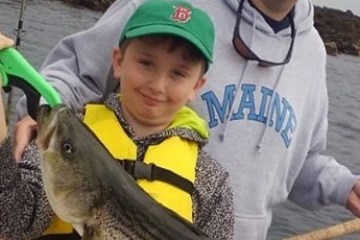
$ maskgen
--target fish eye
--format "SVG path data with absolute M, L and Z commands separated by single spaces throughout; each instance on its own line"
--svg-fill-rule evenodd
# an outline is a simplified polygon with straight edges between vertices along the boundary
M 63 148 L 67 154 L 68 152 L 69 154 L 73 152 L 73 146 L 69 143 L 65 143 L 63 144 Z

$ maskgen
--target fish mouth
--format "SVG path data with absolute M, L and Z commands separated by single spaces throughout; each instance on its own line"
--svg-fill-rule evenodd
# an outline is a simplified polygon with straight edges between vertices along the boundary
M 38 145 L 42 150 L 46 150 L 49 147 L 51 139 L 54 134 L 58 124 L 59 123 L 58 114 L 60 110 L 60 107 L 56 107 L 52 110 L 49 105 L 42 105 L 39 109 L 37 116 L 38 132 L 37 141 Z

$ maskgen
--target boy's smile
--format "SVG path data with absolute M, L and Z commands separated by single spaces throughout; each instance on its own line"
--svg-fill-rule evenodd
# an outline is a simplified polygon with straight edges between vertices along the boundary
M 172 121 L 177 111 L 186 103 L 193 100 L 197 91 L 204 84 L 203 73 L 204 64 L 202 61 L 198 62 L 194 62 L 190 59 L 186 59 L 186 47 L 172 48 L 170 40 L 165 41 L 155 41 L 150 38 L 141 38 L 132 40 L 125 50 L 115 49 L 113 55 L 114 77 L 121 80 L 121 101 L 123 110 L 126 118 L 139 136 L 144 136 L 167 128 Z
M 142 95 L 144 104 L 149 106 L 150 107 L 154 107 L 162 102 L 163 102 L 163 100 L 157 99 L 156 96 L 152 96 L 148 95 L 145 93 L 144 94 L 140 94 Z

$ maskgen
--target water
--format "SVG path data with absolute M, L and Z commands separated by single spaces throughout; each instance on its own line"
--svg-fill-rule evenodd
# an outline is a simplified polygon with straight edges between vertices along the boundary
M 327 77 L 330 107 L 329 105 L 329 119 L 328 146 L 327 153 L 333 156 L 340 162 L 348 167 L 356 174 L 360 174 L 360 67 L 360 58 L 347 55 L 341 55 L 336 57 L 328 56 Z M 311 212 L 300 208 L 292 203 L 287 202 L 276 208 L 273 221 L 269 235 L 269 239 L 279 239 L 310 231 L 343 222 L 354 218 L 352 214 L 338 206 L 333 206 L 324 208 L 316 212 Z M 360 239 L 360 233 L 358 234 L 348 235 L 338 239 L 356 240 Z
M 347 166 L 356 174 L 360 174 L 360 74 L 360 58 L 345 55 L 341 55 L 336 57 L 328 56 L 328 67 L 327 65 L 329 98 L 330 103 L 329 116 L 328 153 L 334 156 L 340 162 Z M 26 34 L 22 39 L 20 50 L 23 54 L 35 68 L 39 68 L 47 53 L 57 42 L 61 38 L 75 32 L 89 27 L 94 24 L 102 13 L 80 8 L 76 8 L 68 6 L 59 1 L 53 0 L 28 0 L 24 18 L 24 27 Z M 275 208 L 273 223 L 270 230 L 268 239 L 280 239 L 342 222 L 354 218 L 349 212 L 337 206 L 328 207 L 316 212 L 310 212 L 302 209 L 293 204 L 287 202 Z M 0 31 L 14 38 L 13 32 L 18 24 L 21 0 L 0 0 Z M 360 239 L 360 234 L 343 237 L 338 239 Z M 21 92 L 15 91 L 15 102 Z
M 25 10 L 23 14 L 23 18 L 24 22 L 23 26 L 24 32 L 21 38 L 21 44 L 19 49 L 29 62 L 37 69 L 40 67 L 50 49 L 56 45 L 59 39 L 83 29 L 91 27 L 100 17 L 101 13 L 88 10 L 89 9 L 71 7 L 57 0 L 27 0 Z M 0 0 L 0 32 L 15 39 L 16 37 L 14 30 L 17 28 L 20 15 L 21 4 L 21 0 Z M 17 98 L 23 93 L 15 88 L 12 93 L 13 97 L 12 105 L 14 105 Z M 11 113 L 11 124 L 16 120 L 16 115 Z

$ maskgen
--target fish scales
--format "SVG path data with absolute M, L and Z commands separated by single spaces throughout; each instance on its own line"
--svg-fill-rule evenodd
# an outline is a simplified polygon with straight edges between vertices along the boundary
M 51 110 L 47 107 L 42 107 L 38 115 L 38 135 L 37 142 L 40 151 L 42 175 L 46 193 L 50 204 L 56 214 L 62 219 L 72 224 L 84 240 L 106 239 L 157 240 L 191 240 L 210 239 L 206 234 L 192 224 L 175 213 L 159 204 L 140 188 L 133 178 L 116 162 L 107 150 L 90 130 L 65 106 L 59 106 Z
M 120 209 L 114 209 L 114 204 L 106 204 L 102 209 L 97 216 L 101 223 L 100 226 L 104 239 L 143 239 L 154 240 L 167 239 L 158 229 L 153 227 L 152 224 L 146 221 L 140 221 L 137 219 L 132 218 L 131 214 L 124 212 L 118 210 Z M 149 228 L 152 231 L 148 231 Z

